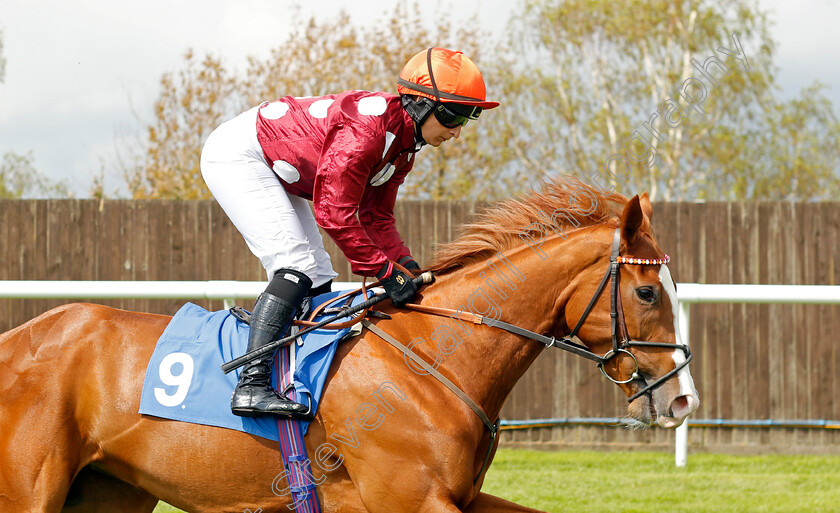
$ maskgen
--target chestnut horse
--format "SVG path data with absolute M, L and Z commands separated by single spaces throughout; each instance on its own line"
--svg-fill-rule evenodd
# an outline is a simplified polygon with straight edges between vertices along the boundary
M 139 415 L 138 408 L 146 364 L 170 317 L 124 311 L 92 304 L 70 304 L 52 310 L 0 336 L 0 512 L 94 511 L 151 512 L 159 499 L 185 510 L 201 512 L 287 511 L 291 502 L 276 442 L 230 430 Z M 525 199 L 505 201 L 476 219 L 459 239 L 442 247 L 432 268 L 437 281 L 423 289 L 419 303 L 501 321 L 550 338 L 567 336 L 583 317 L 574 341 L 583 341 L 588 355 L 611 355 L 601 363 L 605 375 L 617 382 L 630 399 L 627 413 L 641 424 L 677 427 L 699 404 L 676 327 L 676 291 L 650 226 L 651 207 L 645 195 L 628 200 L 617 194 L 603 194 L 573 179 L 557 180 Z M 318 413 L 305 438 L 318 493 L 324 512 L 536 512 L 481 491 L 485 455 L 493 452 L 495 443 L 484 424 L 465 402 L 381 337 L 367 330 L 338 347 Z M 374 319 L 375 326 L 401 342 L 460 388 L 491 419 L 496 419 L 513 386 L 547 345 L 487 325 L 471 324 L 459 315 L 437 316 L 393 307 L 388 301 L 377 308 L 391 317 Z M 651 260 L 620 267 L 615 288 L 621 314 L 620 330 L 641 344 L 614 347 L 610 293 L 601 293 L 617 229 L 620 236 L 620 255 Z

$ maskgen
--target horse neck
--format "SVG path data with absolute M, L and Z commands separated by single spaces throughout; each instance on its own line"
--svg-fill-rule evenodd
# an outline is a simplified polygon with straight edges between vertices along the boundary
M 565 305 L 578 274 L 608 253 L 604 246 L 605 236 L 594 236 L 595 226 L 569 232 L 566 239 L 556 236 L 547 240 L 538 251 L 526 245 L 521 246 L 440 277 L 436 285 L 425 292 L 423 304 L 456 309 L 460 312 L 495 318 L 538 333 L 555 333 L 560 326 Z M 544 348 L 542 344 L 496 328 L 453 320 L 460 316 L 454 313 L 450 319 L 430 318 L 429 333 L 438 333 L 438 350 L 442 341 L 449 340 L 443 347 L 455 348 L 445 353 L 441 366 L 491 416 L 498 415 L 504 401 L 520 378 Z

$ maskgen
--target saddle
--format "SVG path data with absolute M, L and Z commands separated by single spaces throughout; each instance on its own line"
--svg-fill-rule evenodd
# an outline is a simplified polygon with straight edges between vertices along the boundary
M 175 315 L 160 337 L 147 366 L 139 413 L 168 419 L 230 428 L 274 440 L 279 438 L 275 419 L 249 419 L 235 416 L 230 413 L 229 401 L 237 380 L 236 373 L 225 374 L 218 369 L 222 364 L 244 354 L 247 349 L 249 312 L 240 307 L 212 312 L 188 302 Z M 345 326 L 337 330 L 318 329 L 306 335 L 306 343 L 294 343 L 296 360 L 294 372 L 294 386 L 303 404 L 309 404 L 315 413 L 331 362 L 339 341 L 347 340 L 362 329 Z M 357 304 L 364 300 L 360 295 L 336 300 L 340 293 L 331 293 L 320 296 L 313 307 L 311 302 L 295 322 L 296 327 L 317 315 L 325 317 L 324 310 L 328 313 L 347 304 L 347 299 Z M 308 423 L 304 423 L 303 430 L 308 429 Z

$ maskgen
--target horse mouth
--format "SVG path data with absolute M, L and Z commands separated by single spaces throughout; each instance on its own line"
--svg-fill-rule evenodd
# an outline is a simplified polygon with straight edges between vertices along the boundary
M 657 424 L 659 415 L 657 411 L 655 403 L 650 392 L 648 392 L 640 396 L 629 405 L 629 426 L 633 429 L 644 429 L 652 427 Z M 639 378 L 632 381 L 635 394 L 647 386 L 647 381 L 643 378 Z
M 633 430 L 642 430 L 650 428 L 657 424 L 656 420 L 658 416 L 652 401 L 649 396 L 645 395 L 638 398 L 628 407 L 628 415 L 620 421 L 625 428 Z

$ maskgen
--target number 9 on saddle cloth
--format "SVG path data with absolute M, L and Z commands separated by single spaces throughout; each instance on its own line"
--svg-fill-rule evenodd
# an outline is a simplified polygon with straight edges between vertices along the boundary
M 192 303 L 186 303 L 174 316 L 160 337 L 147 367 L 141 398 L 139 413 L 168 419 L 227 428 L 245 432 L 275 441 L 279 440 L 277 419 L 270 417 L 239 417 L 230 412 L 230 398 L 238 379 L 235 372 L 226 374 L 219 369 L 222 364 L 245 352 L 248 343 L 249 325 L 228 310 L 210 312 Z M 316 413 L 325 380 L 339 341 L 351 331 L 350 327 L 339 330 L 316 330 L 304 336 L 304 343 L 296 346 L 293 379 L 298 401 L 311 406 L 312 414 Z M 359 294 L 354 296 L 350 305 L 345 305 L 346 298 L 335 300 L 342 292 L 333 292 L 316 297 L 313 303 L 320 304 L 333 300 L 325 309 L 328 314 L 335 308 L 357 305 L 365 299 Z M 302 425 L 304 434 L 309 424 L 303 421 Z

